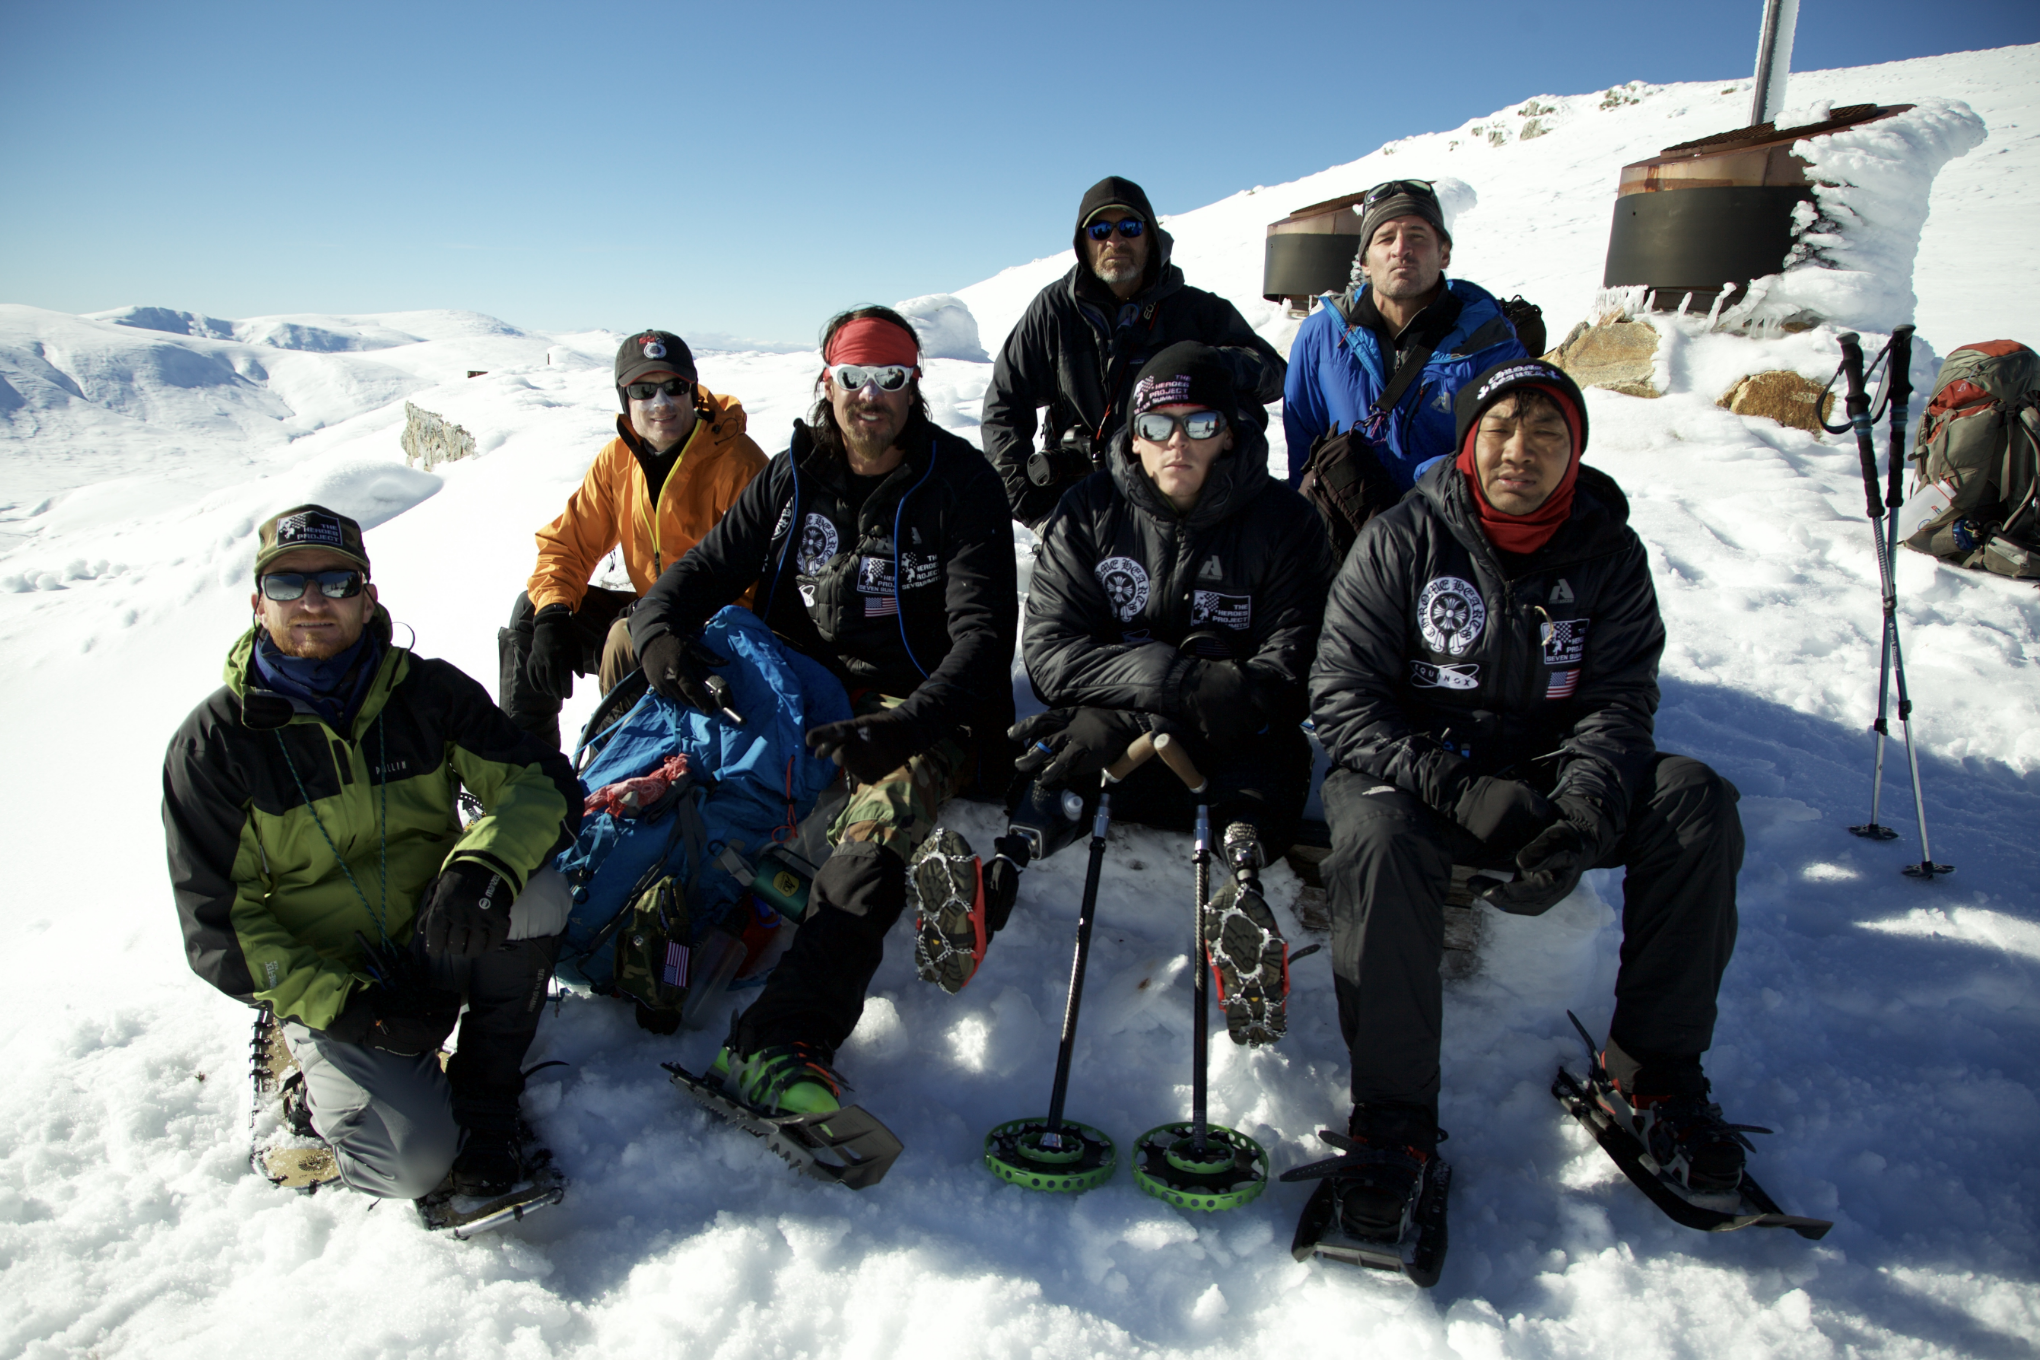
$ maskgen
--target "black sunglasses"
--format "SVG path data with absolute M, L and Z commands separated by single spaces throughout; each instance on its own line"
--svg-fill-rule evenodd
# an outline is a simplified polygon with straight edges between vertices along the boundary
M 1436 202 L 1436 193 L 1432 182 L 1420 180 L 1399 180 L 1387 181 L 1368 190 L 1361 201 L 1363 210 L 1370 208 L 1378 202 L 1400 194 L 1406 194 Z
M 321 594 L 330 599 L 345 599 L 360 595 L 366 580 L 364 573 L 350 569 L 337 569 L 311 573 L 283 572 L 265 574 L 259 580 L 259 588 L 265 598 L 275 601 L 292 601 L 301 598 L 309 585 L 316 584 Z
M 1215 437 L 1225 429 L 1225 418 L 1219 411 L 1206 409 L 1176 415 L 1159 412 L 1150 412 L 1137 416 L 1133 422 L 1135 434 L 1140 438 L 1156 444 L 1165 444 L 1179 425 L 1190 440 L 1203 440 Z
M 688 380 L 678 377 L 658 383 L 648 382 L 631 383 L 625 386 L 624 390 L 630 398 L 638 400 L 651 400 L 657 393 L 662 392 L 671 397 L 679 397 L 691 391 L 692 384 Z
M 1140 218 L 1128 217 L 1117 222 L 1101 221 L 1092 222 L 1085 228 L 1089 236 L 1093 241 L 1103 242 L 1111 236 L 1115 228 L 1124 239 L 1132 240 L 1141 237 L 1144 231 L 1144 224 Z

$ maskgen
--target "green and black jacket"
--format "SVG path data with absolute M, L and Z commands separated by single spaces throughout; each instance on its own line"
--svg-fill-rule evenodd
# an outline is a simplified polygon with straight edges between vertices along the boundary
M 255 631 L 245 633 L 228 655 L 224 685 L 191 713 L 170 743 L 164 769 L 164 817 L 170 873 L 191 968 L 221 991 L 316 1029 L 326 1028 L 344 1008 L 351 990 L 366 981 L 355 936 L 407 943 L 425 888 L 453 857 L 484 862 L 520 891 L 530 873 L 575 837 L 581 817 L 581 791 L 566 759 L 515 728 L 477 683 L 448 663 L 389 646 L 390 616 L 379 607 L 369 625 L 384 641 L 381 663 L 349 731 L 339 732 L 285 697 L 258 687 L 251 669 Z M 456 800 L 463 787 L 480 799 L 485 815 L 463 831 Z

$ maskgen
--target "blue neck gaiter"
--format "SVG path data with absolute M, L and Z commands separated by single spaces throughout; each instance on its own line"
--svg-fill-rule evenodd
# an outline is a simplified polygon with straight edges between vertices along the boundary
M 291 657 L 276 647 L 265 630 L 258 628 L 254 657 L 256 672 L 266 687 L 309 707 L 337 731 L 345 732 L 378 668 L 382 648 L 370 627 L 352 646 L 329 658 L 319 659 Z

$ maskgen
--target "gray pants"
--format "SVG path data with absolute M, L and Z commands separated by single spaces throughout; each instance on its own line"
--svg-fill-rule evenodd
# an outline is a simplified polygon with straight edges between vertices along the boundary
M 463 1134 L 454 1109 L 454 1092 L 436 1054 L 406 1056 L 328 1038 L 293 1020 L 283 1024 L 285 1040 L 303 1073 L 314 1129 L 332 1148 L 344 1184 L 377 1197 L 416 1198 L 434 1190 L 446 1176 L 460 1150 Z M 530 972 L 518 956 L 536 954 L 549 974 L 552 949 L 508 948 L 482 960 L 434 959 L 435 975 L 443 967 L 442 985 L 461 991 L 470 1004 L 460 1032 L 465 1044 L 510 1042 L 518 1050 L 508 1058 L 513 1070 L 537 1025 L 527 978 L 492 974 Z M 550 943 L 564 927 L 573 900 L 566 880 L 548 865 L 534 874 L 511 908 L 510 940 Z M 531 1023 L 479 1026 L 486 991 L 507 991 L 500 1000 Z M 543 978 L 538 978 L 537 1000 L 543 1002 Z M 521 965 L 505 970 L 496 962 Z

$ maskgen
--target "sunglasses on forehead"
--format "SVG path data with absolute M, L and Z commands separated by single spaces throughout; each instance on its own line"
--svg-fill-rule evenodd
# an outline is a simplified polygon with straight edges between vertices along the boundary
M 1224 416 L 1219 411 L 1206 409 L 1177 415 L 1159 412 L 1151 412 L 1135 417 L 1133 424 L 1135 434 L 1140 438 L 1156 444 L 1166 443 L 1179 425 L 1190 440 L 1202 440 L 1214 437 L 1226 428 Z
M 874 382 L 883 392 L 897 392 L 906 387 L 913 375 L 912 367 L 897 365 L 869 366 L 844 363 L 828 365 L 827 372 L 841 390 L 855 392 Z
M 1107 240 L 1116 229 L 1122 238 L 1130 240 L 1140 238 L 1144 231 L 1144 224 L 1138 217 L 1128 217 L 1115 222 L 1102 220 L 1093 222 L 1086 227 L 1086 231 L 1091 240 L 1101 242 Z
M 351 598 L 361 593 L 366 579 L 361 571 L 349 569 L 336 569 L 312 573 L 282 572 L 264 574 L 259 580 L 260 591 L 265 598 L 275 601 L 293 601 L 302 597 L 309 586 L 316 585 L 321 595 L 331 599 Z
M 1362 200 L 1363 211 L 1388 198 L 1404 194 L 1436 201 L 1436 193 L 1432 182 L 1421 180 L 1399 180 L 1387 181 L 1367 191 Z
M 692 383 L 687 379 L 677 377 L 661 382 L 643 382 L 627 384 L 623 390 L 632 399 L 646 401 L 653 399 L 656 394 L 662 392 L 671 397 L 677 398 L 691 391 Z

